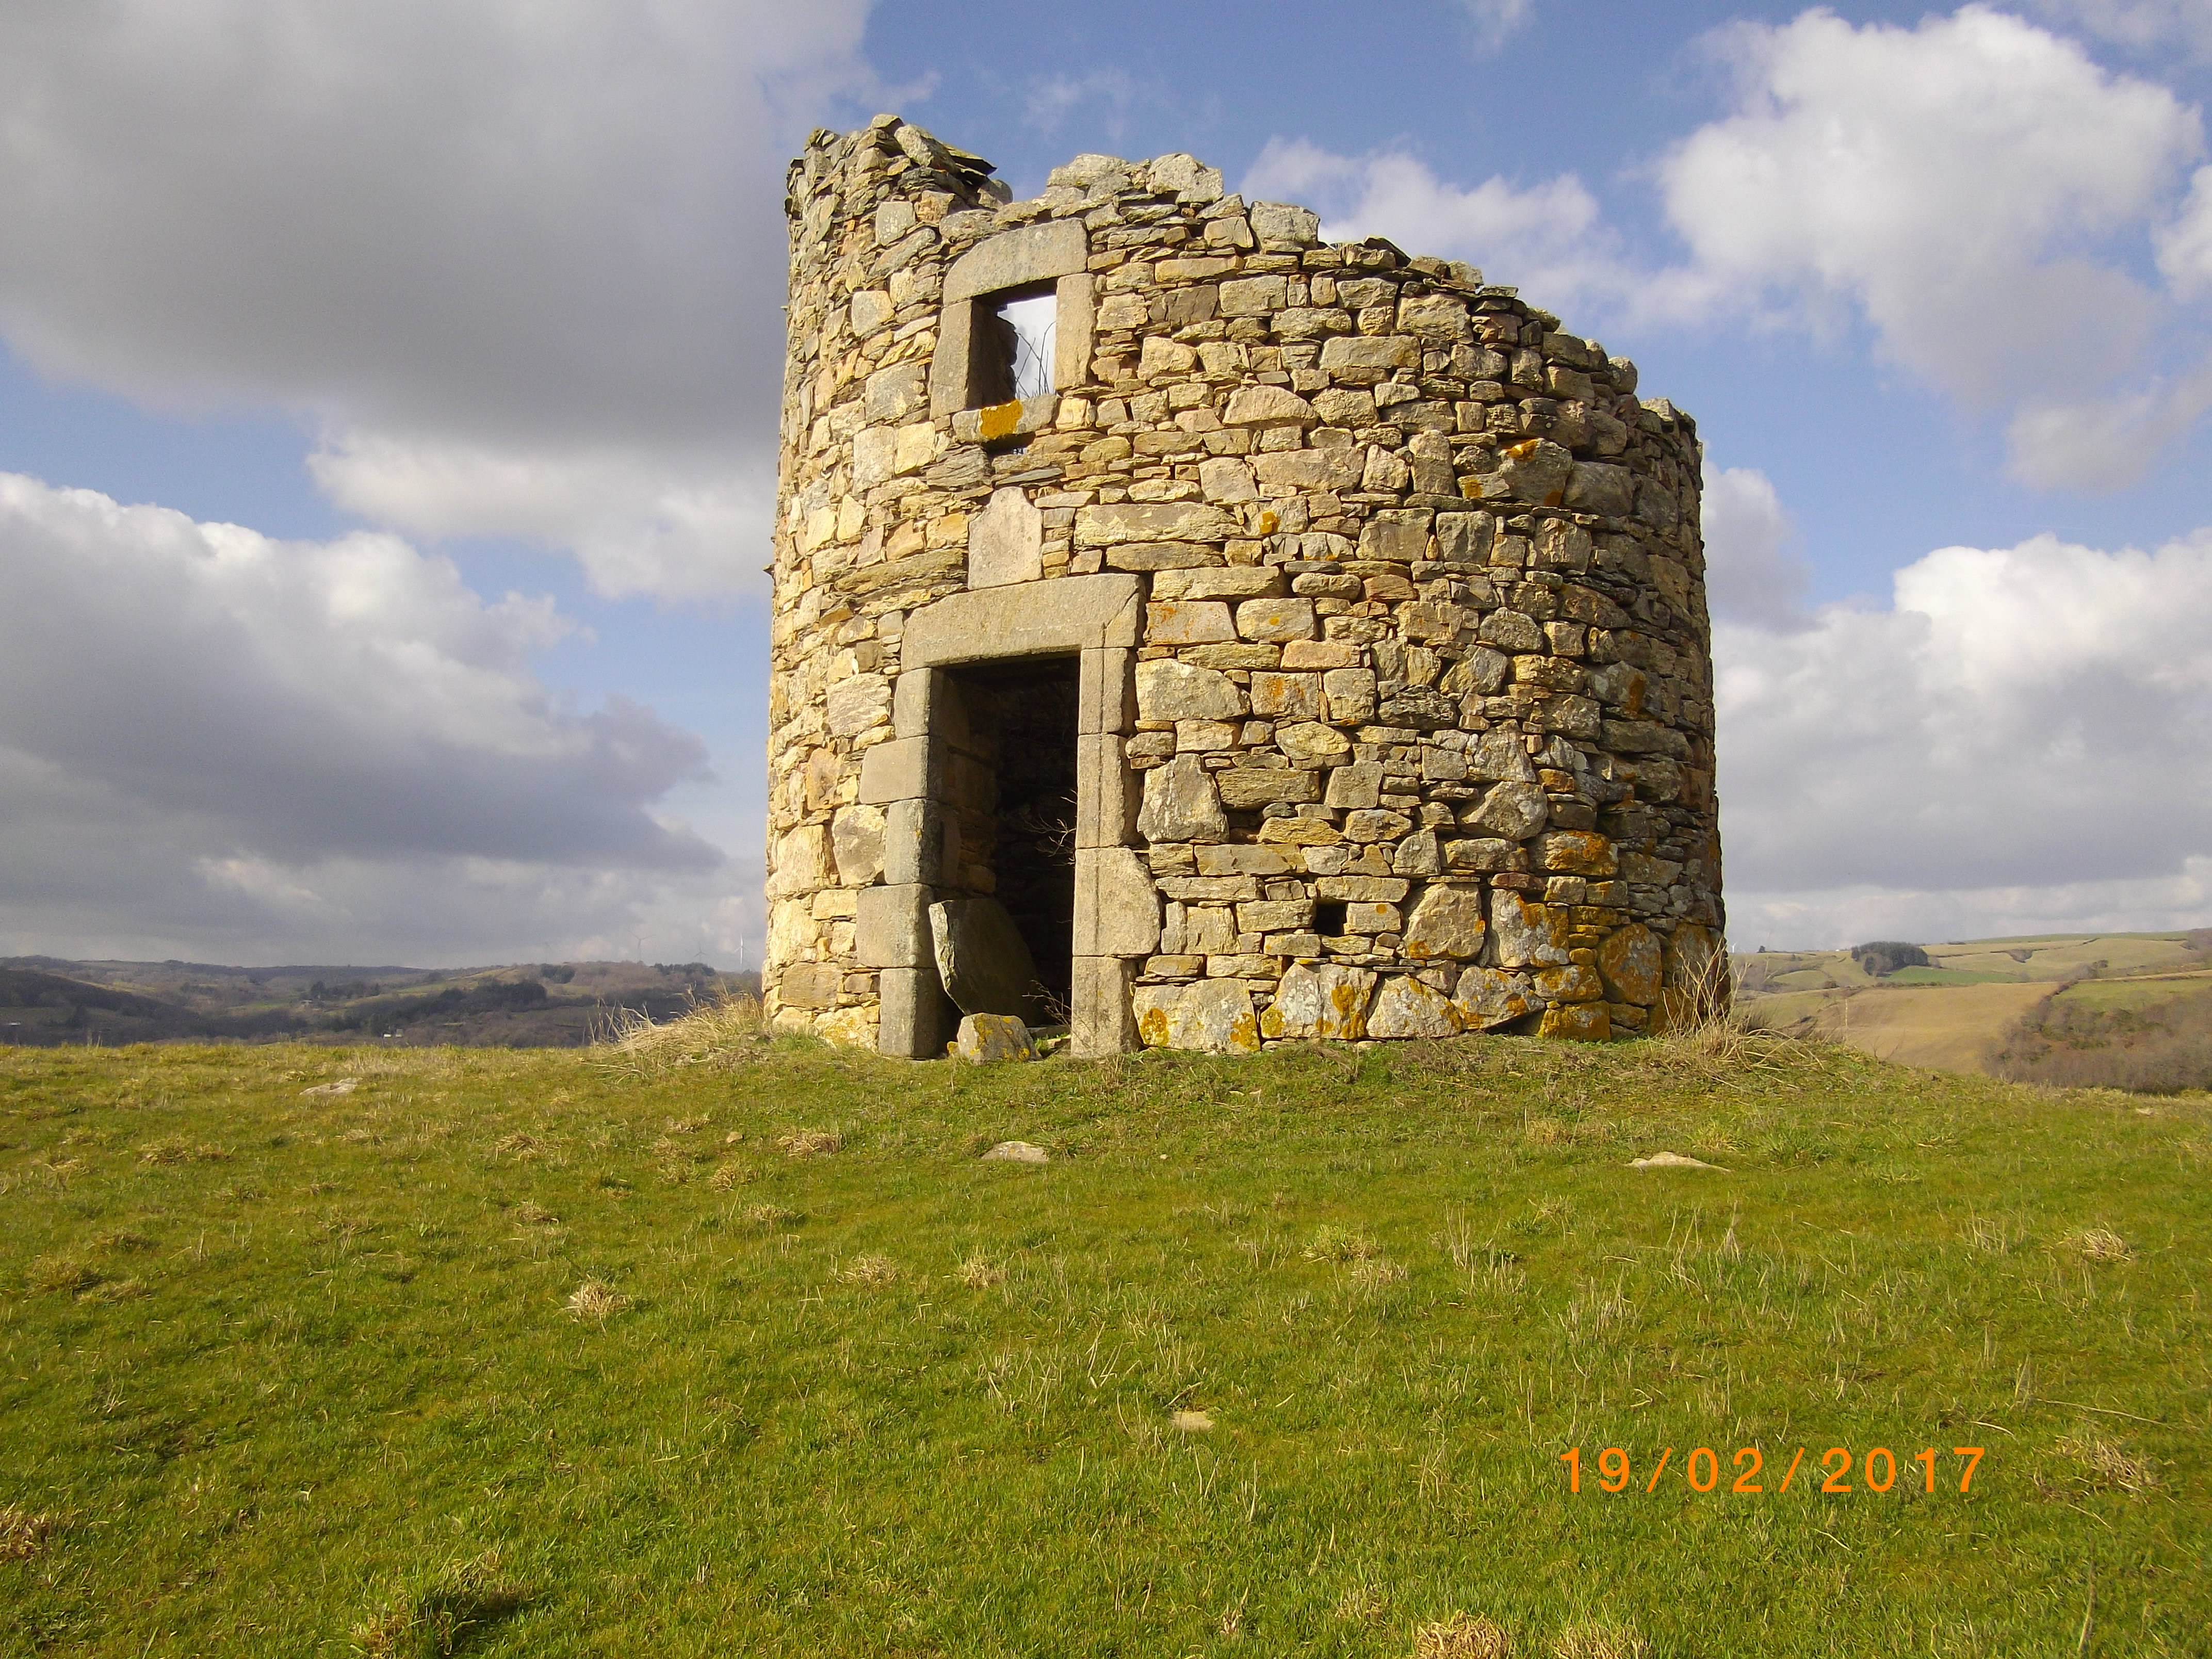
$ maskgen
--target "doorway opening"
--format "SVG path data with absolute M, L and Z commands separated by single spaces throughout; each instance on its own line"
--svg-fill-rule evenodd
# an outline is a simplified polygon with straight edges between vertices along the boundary
M 945 896 L 989 896 L 1002 907 L 1032 958 L 1036 1009 L 1049 1024 L 1068 1024 L 1073 981 L 1079 661 L 1072 657 L 1015 659 L 967 665 L 945 672 L 956 717 L 941 724 L 947 744 L 948 861 L 957 872 Z

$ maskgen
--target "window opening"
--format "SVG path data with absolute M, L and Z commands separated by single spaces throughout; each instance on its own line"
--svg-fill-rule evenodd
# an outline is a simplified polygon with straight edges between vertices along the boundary
M 971 379 L 974 406 L 983 407 L 1012 400 L 1040 398 L 1052 393 L 1056 341 L 1057 296 L 1054 285 L 1044 286 L 984 296 L 977 301 L 975 337 L 979 349 Z
M 1344 935 L 1347 919 L 1347 905 L 1346 901 L 1318 901 L 1315 907 L 1313 927 L 1316 933 L 1325 937 L 1340 937 Z

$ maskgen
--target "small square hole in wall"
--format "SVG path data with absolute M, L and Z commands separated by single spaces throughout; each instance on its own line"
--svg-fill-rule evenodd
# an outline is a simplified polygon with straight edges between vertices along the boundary
M 972 335 L 973 356 L 969 381 L 969 407 L 983 408 L 1006 402 L 1043 397 L 1053 392 L 1058 304 L 1055 284 L 1046 283 L 981 296 L 975 302 Z
M 1323 900 L 1315 905 L 1313 925 L 1314 932 L 1324 937 L 1341 937 L 1345 934 L 1346 918 L 1346 902 Z

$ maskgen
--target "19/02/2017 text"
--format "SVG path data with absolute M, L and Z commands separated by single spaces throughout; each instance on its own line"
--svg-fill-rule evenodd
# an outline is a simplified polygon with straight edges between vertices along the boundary
M 1755 1495 L 1789 1491 L 1808 1449 L 1798 1445 L 1778 1485 L 1770 1487 L 1762 1482 L 1765 1455 L 1757 1447 L 1741 1447 L 1732 1455 L 1735 1477 L 1723 1487 L 1720 1455 L 1706 1446 L 1692 1449 L 1678 1468 L 1687 1486 L 1699 1493 L 1723 1490 L 1734 1494 Z M 1861 1490 L 1887 1493 L 1898 1485 L 1900 1463 L 1888 1447 L 1871 1448 L 1859 1464 L 1859 1482 L 1851 1480 L 1856 1459 L 1848 1449 L 1832 1446 L 1820 1456 L 1819 1492 L 1838 1495 Z M 1635 1474 L 1630 1454 L 1620 1447 L 1606 1447 L 1597 1455 L 1595 1487 L 1611 1494 L 1630 1489 Z M 1920 1465 L 1924 1472 L 1919 1483 L 1928 1494 L 1937 1491 L 1938 1449 L 1929 1446 L 1905 1460 L 1907 1487 L 1912 1484 L 1911 1466 Z M 1956 1491 L 1966 1494 L 1984 1449 L 1979 1447 L 1953 1447 L 1951 1455 L 1963 1461 Z M 1567 1468 L 1571 1492 L 1583 1491 L 1582 1449 L 1572 1446 L 1559 1458 Z M 1642 1490 L 1655 1492 L 1674 1459 L 1674 1447 L 1663 1448 Z

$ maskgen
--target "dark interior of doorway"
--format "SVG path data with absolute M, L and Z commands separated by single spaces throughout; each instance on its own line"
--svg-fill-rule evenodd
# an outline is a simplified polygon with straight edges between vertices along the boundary
M 1048 1008 L 1064 1024 L 1072 994 L 1077 795 L 1078 662 L 1073 657 L 1004 659 L 956 671 L 975 747 L 989 758 L 997 787 L 985 812 L 989 823 L 988 867 L 995 896 L 1012 918 L 1031 953 Z

